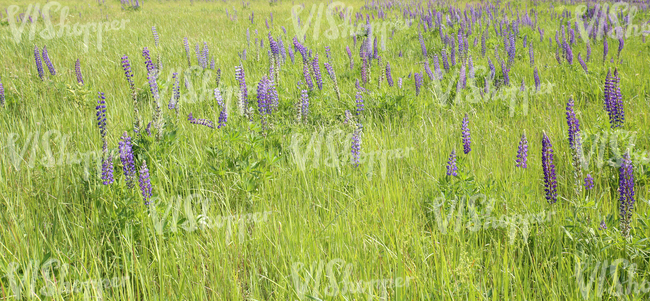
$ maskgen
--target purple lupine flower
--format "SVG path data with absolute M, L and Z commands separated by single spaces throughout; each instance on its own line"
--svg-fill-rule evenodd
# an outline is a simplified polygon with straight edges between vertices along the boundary
M 157 101 L 159 98 L 157 81 L 156 80 L 157 75 L 156 72 L 155 68 L 151 61 L 147 47 L 144 47 L 143 51 L 143 55 L 145 59 L 145 64 L 147 65 L 148 73 L 148 79 L 150 87 L 150 90 L 154 99 Z
M 103 92 L 99 92 L 98 95 L 98 104 L 95 109 L 96 109 L 97 124 L 100 130 L 100 135 L 101 133 L 102 140 L 104 140 L 107 133 L 106 126 L 106 106 L 105 97 Z
M 306 83 L 309 88 L 309 90 L 313 90 L 314 87 L 312 79 L 310 74 L 309 67 L 307 62 L 303 61 L 303 73 L 304 79 Z
M 590 190 L 594 188 L 594 181 L 593 177 L 589 174 L 587 174 L 586 178 L 584 180 L 584 187 L 587 189 L 585 190 Z
M 525 81 L 523 78 L 521 83 L 520 90 L 522 92 L 526 91 L 525 90 Z
M 451 43 L 451 47 L 450 58 L 451 66 L 455 66 L 456 64 L 456 52 L 455 43 L 453 39 L 452 39 Z
M 152 188 L 150 178 L 149 171 L 147 167 L 146 160 L 143 160 L 143 163 L 139 170 L 139 184 L 145 205 L 149 204 L 148 200 L 152 197 Z
M 510 81 L 509 74 L 510 69 L 504 64 L 506 63 L 502 63 L 501 68 L 502 66 L 502 72 L 504 80 L 504 85 L 508 86 Z
M 574 109 L 574 100 L 570 97 L 566 107 L 566 112 L 568 128 L 568 138 L 569 144 L 572 149 L 576 148 L 576 143 L 579 143 L 576 138 L 580 130 L 579 121 L 576 116 Z
M 434 78 L 434 75 L 430 67 L 428 59 L 427 58 L 424 62 L 424 67 L 425 71 L 431 80 L 435 79 Z
M 440 68 L 439 62 L 437 54 L 434 54 L 434 55 L 433 59 L 434 63 L 435 79 L 438 80 L 442 79 L 442 72 Z
M 555 55 L 556 61 L 557 61 L 559 65 L 560 63 L 561 65 L 562 61 L 560 57 L 559 50 L 559 46 L 556 46 L 556 51 Z
M 441 52 L 441 56 L 443 61 L 443 66 L 445 70 L 445 71 L 449 71 L 450 67 L 448 62 L 445 48 L 443 48 Z
M 603 61 L 603 63 L 606 59 L 608 52 L 609 49 L 608 48 L 607 38 L 605 38 L 604 41 L 604 46 Z
M 271 50 L 273 54 L 276 58 L 279 58 L 280 52 L 280 51 L 279 47 L 277 43 L 273 38 L 270 32 L 268 34 L 269 45 Z
M 319 63 L 318 56 L 318 54 L 315 54 L 314 58 L 312 61 L 312 69 L 314 72 L 314 76 L 316 80 L 319 90 L 322 90 L 323 83 L 322 81 Z
M 465 116 L 463 120 L 462 121 L 462 137 L 463 143 L 464 153 L 467 154 L 471 151 L 471 138 L 470 134 L 468 118 L 467 114 L 465 114 Z
M 451 154 L 447 163 L 447 176 L 454 176 L 454 177 L 458 176 L 457 170 L 456 159 L 456 154 L 454 149 Z
M 180 98 L 180 87 L 178 73 L 173 73 L 172 78 L 172 80 L 174 80 L 172 91 L 172 96 L 168 105 L 169 110 L 176 109 L 176 104 Z
M 35 58 L 35 61 L 39 77 L 42 81 L 44 78 L 44 73 L 41 59 L 40 52 L 38 48 L 38 46 L 35 46 L 34 54 Z
M 195 53 L 197 60 L 197 62 L 199 66 L 202 66 L 202 57 L 200 49 L 200 47 L 199 43 L 196 43 L 195 48 Z
M 423 57 L 427 58 L 427 51 L 425 43 L 421 32 L 419 32 L 419 39 L 421 46 Z
M 415 73 L 414 78 L 416 91 L 416 95 L 417 97 L 420 93 L 420 88 L 422 84 L 422 74 L 420 73 Z
M 538 73 L 538 70 L 536 66 L 534 69 L 534 76 L 536 91 L 539 91 L 541 84 Z
M 131 71 L 131 66 L 128 57 L 126 55 L 122 57 L 122 64 L 125 74 L 126 78 L 128 82 L 133 95 L 135 95 L 135 88 L 133 80 L 133 75 Z
M 529 54 L 530 64 L 532 68 L 534 65 L 534 53 L 532 45 L 529 48 Z
M 264 75 L 258 84 L 257 90 L 258 110 L 259 113 L 262 118 L 270 112 L 269 92 L 271 81 Z
M 345 118 L 343 123 L 346 124 L 348 124 L 352 119 L 352 115 L 349 110 L 345 110 Z M 303 91 L 305 91 L 304 89 Z
M 5 101 L 5 93 L 4 88 L 0 77 L 0 107 L 4 107 Z
M 53 64 L 50 59 L 48 54 L 46 46 L 44 46 L 43 49 L 42 55 L 48 69 L 52 76 L 54 76 L 56 75 L 56 71 Z
M 492 79 L 494 79 L 496 74 L 495 66 L 493 64 L 491 60 L 491 59 L 488 58 L 488 63 L 490 70 L 490 74 L 489 78 Z
M 346 50 L 350 61 L 350 69 L 352 70 L 354 65 L 353 63 L 353 59 L 351 51 L 349 47 L 350 46 L 346 46 Z
M 578 60 L 581 65 L 586 73 L 588 73 L 588 69 L 586 64 L 582 58 L 581 55 L 581 53 L 579 53 L 578 56 Z
M 631 219 L 635 201 L 634 197 L 635 193 L 634 188 L 634 184 L 633 165 L 628 151 L 624 154 L 620 168 L 619 175 L 619 186 L 618 190 L 619 194 L 619 205 L 622 234 L 626 237 L 629 235 Z
M 516 167 L 524 168 L 528 168 L 527 167 L 528 143 L 527 140 L 525 133 L 523 133 L 519 144 L 516 162 Z
M 464 64 L 461 65 L 461 66 L 458 83 L 457 84 L 457 89 L 456 93 L 460 93 L 460 90 L 464 89 L 466 86 L 466 69 Z
M 188 121 L 193 124 L 203 125 L 204 126 L 214 129 L 214 123 L 211 121 L 207 119 L 197 119 L 193 117 L 192 113 L 189 113 L 188 117 Z
M 386 68 L 386 75 L 387 81 L 390 87 L 393 87 L 394 84 L 391 71 L 390 63 L 388 62 L 387 61 Z M 1 82 L 0 84 L 1 86 Z
M 247 91 L 247 87 L 245 79 L 245 73 L 243 67 L 243 65 L 239 64 L 241 65 L 236 66 L 236 80 L 238 81 L 240 90 L 239 97 L 239 106 L 241 111 L 244 112 L 247 110 L 248 104 Z
M 209 52 L 209 48 L 206 41 L 204 44 L 203 50 L 201 55 L 202 61 L 202 67 L 205 69 L 207 69 L 208 65 Z
M 363 91 L 358 90 L 356 94 L 356 107 L 357 105 L 356 114 L 357 116 L 361 115 L 361 114 L 364 110 L 364 101 L 361 92 Z
M 188 63 L 188 66 L 191 66 L 190 48 L 189 44 L 188 39 L 186 36 L 184 39 L 184 43 L 185 47 L 186 55 Z
M 590 61 L 591 53 L 592 52 L 591 47 L 589 42 L 587 42 L 586 49 L 586 62 L 589 62 Z
M 368 71 L 369 65 L 368 58 L 365 54 L 363 55 L 362 56 L 362 64 L 361 73 L 362 81 L 364 85 L 368 82 Z
M 155 42 L 155 46 L 158 47 L 159 45 L 159 37 L 156 29 L 155 26 L 152 26 L 152 32 L 154 39 Z
M 114 182 L 113 171 L 114 173 L 113 159 L 112 155 L 109 155 L 102 163 L 102 175 L 103 185 L 109 185 L 113 183 Z
M 301 117 L 300 115 L 301 120 L 305 121 L 306 123 L 309 111 L 309 102 L 308 91 L 303 89 L 301 91 L 301 101 L 299 105 L 300 107 L 300 111 Z
M 284 45 L 281 36 L 279 36 L 277 40 L 278 47 L 281 55 L 282 57 L 282 61 L 285 62 L 286 62 L 286 55 L 287 55 L 285 46 Z
M 149 137 L 150 135 L 151 137 L 151 131 L 150 131 L 152 123 L 151 121 L 150 121 L 147 126 L 146 129 L 145 129 Z
M 621 126 L 624 120 L 624 115 L 623 108 L 622 97 L 620 93 L 620 88 L 618 85 L 619 81 L 616 69 L 613 77 L 611 74 L 611 70 L 609 70 L 605 81 L 604 96 L 604 105 L 605 109 L 608 113 L 610 124 L 612 128 L 619 127 Z
M 468 58 L 467 68 L 468 70 L 468 78 L 473 79 L 475 76 L 475 71 L 472 57 L 470 55 Z
M 542 164 L 544 173 L 545 189 L 545 197 L 550 204 L 554 204 L 557 200 L 557 182 L 556 177 L 555 166 L 553 160 L 554 156 L 552 146 L 549 138 L 544 132 L 542 143 Z
M 120 159 L 123 167 L 123 171 L 125 178 L 127 186 L 130 189 L 134 187 L 134 183 L 136 172 L 133 154 L 132 150 L 132 146 L 131 137 L 129 137 L 126 131 L 125 131 L 119 143 L 119 147 Z
M 227 113 L 225 105 L 220 112 L 219 119 L 218 118 L 219 125 L 216 127 L 219 128 L 223 127 L 226 125 L 227 121 Z
M 565 42 L 565 49 L 567 62 L 571 65 L 573 64 L 573 53 L 570 44 Z
M 606 230 L 607 228 L 606 224 L 604 220 L 603 219 L 600 223 L 599 228 L 599 230 Z
M 361 124 L 358 124 L 354 131 L 352 136 L 351 147 L 351 154 L 352 154 L 351 158 L 352 162 L 351 162 L 354 167 L 358 167 L 360 162 L 361 146 Z
M 617 57 L 620 57 L 620 54 L 624 47 L 624 42 L 623 38 L 619 38 L 619 42 L 618 51 Z

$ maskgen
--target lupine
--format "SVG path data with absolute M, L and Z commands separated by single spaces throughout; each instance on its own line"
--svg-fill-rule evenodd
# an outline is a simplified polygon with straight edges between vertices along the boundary
M 449 159 L 447 163 L 447 176 L 454 176 L 454 177 L 458 176 L 457 171 L 456 159 L 456 155 L 455 150 L 453 150 L 449 157 Z
M 461 66 L 458 83 L 457 84 L 457 93 L 460 93 L 460 90 L 464 89 L 466 85 L 466 69 L 464 64 L 461 65 Z
M 420 88 L 422 84 L 422 75 L 419 73 L 415 73 L 414 78 L 416 91 L 416 95 L 417 97 L 420 93 Z
M 586 190 L 590 190 L 594 188 L 594 181 L 593 177 L 589 174 L 588 173 L 584 180 L 584 186 Z
M 530 63 L 531 67 L 534 66 L 534 53 L 532 45 L 529 48 L 529 55 Z
M 455 66 L 456 64 L 456 54 L 455 43 L 453 39 L 451 42 L 451 49 L 450 56 L 451 66 Z
M 188 117 L 188 121 L 193 124 L 196 124 L 201 125 L 214 129 L 214 123 L 211 121 L 207 119 L 198 119 L 194 118 L 192 113 L 189 113 Z
M 102 175 L 103 185 L 109 185 L 113 183 L 114 181 L 113 173 L 114 173 L 113 159 L 112 155 L 108 155 L 108 157 L 104 160 L 102 160 Z
M 314 73 L 314 76 L 316 80 L 319 90 L 322 90 L 322 86 L 323 86 L 322 80 L 319 63 L 318 56 L 318 54 L 315 54 L 315 56 L 313 60 L 312 61 L 312 69 Z
M 419 39 L 421 46 L 423 57 L 427 58 L 427 51 L 425 43 L 421 32 L 419 32 Z
M 309 111 L 309 99 L 307 90 L 302 89 L 304 90 L 301 90 L 301 101 L 299 105 L 300 106 L 301 120 L 305 121 L 306 123 Z
M 155 43 L 155 46 L 158 47 L 159 45 L 159 37 L 156 29 L 155 26 L 152 26 L 152 31 Z
M 141 191 L 142 196 L 146 206 L 147 205 L 149 204 L 148 200 L 152 197 L 152 188 L 150 178 L 149 171 L 147 167 L 146 160 L 143 160 L 143 163 L 139 170 L 139 184 Z
M 352 115 L 349 110 L 346 110 L 345 113 L 345 118 L 343 123 L 346 124 L 348 124 L 353 117 L 352 116 Z
M 236 66 L 236 80 L 238 81 L 240 90 L 239 97 L 239 107 L 242 114 L 246 112 L 248 105 L 247 91 L 247 87 L 245 79 L 245 73 L 243 67 L 243 65 L 240 65 Z
M 424 67 L 425 71 L 431 80 L 435 79 L 434 78 L 434 75 L 430 67 L 428 59 L 427 58 L 424 62 Z
M 386 76 L 388 84 L 391 87 L 393 87 L 394 84 L 391 71 L 390 63 L 388 62 L 387 61 L 386 68 Z M 1 86 L 1 82 L 0 84 Z
M 361 146 L 361 124 L 358 124 L 354 131 L 352 136 L 351 147 L 351 151 L 352 157 L 351 155 L 352 164 L 354 167 L 358 167 L 360 162 Z
M 619 38 L 619 42 L 618 51 L 617 57 L 620 57 L 620 54 L 623 49 L 624 45 L 624 41 L 623 38 Z
M 310 72 L 309 67 L 307 62 L 303 61 L 303 73 L 304 79 L 306 83 L 309 88 L 309 90 L 313 90 L 314 87 Z
M 446 51 L 443 47 L 441 54 L 441 55 L 443 62 L 443 66 L 446 71 L 449 71 L 450 67 L 447 58 Z
M 534 69 L 534 77 L 536 90 L 539 91 L 541 84 L 538 73 L 538 70 L 536 66 Z
M 362 64 L 361 73 L 362 81 L 364 84 L 365 85 L 368 81 L 368 71 L 369 65 L 368 58 L 365 54 L 363 55 L 362 56 Z
M 442 72 L 440 68 L 438 57 L 435 53 L 433 59 L 434 63 L 435 79 L 438 80 L 442 79 Z
M 353 69 L 353 60 L 351 51 L 349 47 L 350 46 L 346 46 L 346 50 L 350 61 L 350 69 Z
M 592 52 L 591 47 L 589 42 L 587 42 L 586 45 L 586 62 L 589 62 L 590 61 L 591 53 Z
M 364 102 L 362 94 L 360 90 L 358 90 L 356 94 L 356 106 L 357 106 L 356 110 L 356 114 L 357 116 L 361 115 L 364 110 Z
M 527 140 L 525 133 L 523 133 L 519 144 L 516 162 L 516 167 L 524 168 L 528 168 L 527 167 L 528 143 Z
M 542 143 L 542 165 L 544 173 L 545 189 L 545 197 L 550 204 L 554 204 L 557 200 L 557 182 L 556 177 L 555 166 L 553 160 L 554 157 L 553 152 L 552 145 L 548 136 L 544 132 Z
M 629 151 L 623 156 L 619 172 L 619 186 L 618 190 L 619 194 L 619 205 L 621 229 L 623 236 L 629 236 L 631 219 L 634 208 L 635 199 L 633 167 L 630 156 Z
M 174 82 L 172 90 L 172 96 L 168 105 L 169 110 L 173 109 L 177 109 L 176 106 L 177 101 L 180 99 L 180 87 L 178 73 L 173 73 L 172 78 L 173 81 L 174 79 Z
M 98 95 L 98 104 L 95 109 L 96 109 L 97 124 L 99 128 L 102 139 L 103 140 L 105 140 L 105 137 L 107 133 L 106 126 L 106 106 L 105 97 L 103 92 L 99 92 Z
M 495 66 L 493 64 L 491 60 L 491 59 L 488 58 L 488 63 L 490 70 L 490 74 L 489 78 L 492 79 L 494 79 L 496 74 Z
M 620 127 L 624 121 L 624 115 L 622 97 L 620 91 L 618 73 L 616 69 L 614 75 L 615 76 L 611 76 L 611 69 L 607 75 L 605 82 L 604 95 L 604 106 L 608 114 L 610 121 L 611 128 Z
M 581 54 L 580 52 L 578 55 L 578 60 L 581 65 L 586 73 L 588 73 L 588 69 L 586 64 L 584 60 L 582 59 Z
M 126 131 L 125 131 L 119 143 L 119 147 L 120 159 L 123 167 L 123 171 L 125 178 L 127 186 L 130 189 L 134 187 L 134 183 L 136 171 L 132 149 L 131 137 L 129 137 Z
M 605 38 L 604 41 L 604 48 L 603 59 L 603 63 L 606 59 L 607 55 L 609 49 L 608 48 L 607 38 Z
M 508 86 L 510 81 L 509 74 L 509 68 L 504 64 L 506 63 L 502 63 L 502 72 L 504 80 L 504 85 Z
M 573 64 L 573 53 L 570 44 L 565 42 L 565 49 L 567 62 L 571 65 Z
M 606 224 L 604 220 L 603 219 L 600 223 L 599 228 L 599 230 L 606 230 L 607 228 Z
M 3 85 L 1 79 L 0 80 L 0 107 L 4 107 L 5 101 L 5 94 Z
M 475 76 L 475 71 L 472 57 L 470 56 L 469 56 L 467 65 L 468 73 L 468 78 L 473 79 Z
M 54 76 L 56 75 L 56 71 L 53 64 L 50 59 L 45 45 L 43 48 L 43 50 L 42 55 L 45 62 L 51 75 Z
M 471 151 L 471 138 L 470 134 L 468 118 L 467 114 L 465 114 L 465 116 L 463 120 L 462 121 L 462 136 L 464 153 L 467 154 Z
M 187 37 L 184 38 L 184 43 L 185 47 L 186 55 L 188 63 L 188 66 L 191 66 L 190 49 L 189 42 Z
M 35 62 L 37 69 L 39 77 L 42 81 L 44 78 L 44 73 L 41 58 L 38 46 L 35 46 L 34 54 L 35 58 Z

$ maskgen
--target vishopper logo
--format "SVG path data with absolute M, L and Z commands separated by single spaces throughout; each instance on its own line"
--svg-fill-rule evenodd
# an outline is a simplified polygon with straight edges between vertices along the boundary
M 322 164 L 327 167 L 340 169 L 347 164 L 352 164 L 352 156 L 351 147 L 353 134 L 339 129 L 335 129 L 325 133 L 322 128 L 320 131 L 314 131 L 306 145 L 302 142 L 305 141 L 304 135 L 299 133 L 292 135 L 290 148 L 292 152 L 292 156 L 294 161 L 300 170 L 304 171 L 308 168 L 318 169 Z M 367 165 L 367 171 L 371 178 L 374 173 L 375 164 L 378 160 L 382 179 L 385 179 L 387 171 L 387 164 L 389 160 L 408 158 L 414 149 L 413 147 L 390 149 L 391 150 L 382 149 L 374 151 L 368 151 L 363 148 L 359 155 L 359 163 L 362 165 Z M 325 142 L 325 146 L 323 148 L 323 142 Z
M 467 84 L 465 88 L 458 88 L 458 82 L 460 79 L 460 68 L 456 68 L 451 72 L 444 74 L 435 74 L 430 87 L 435 99 L 440 105 L 444 105 L 453 103 L 458 104 L 465 102 L 478 104 L 499 101 L 505 104 L 509 107 L 509 116 L 513 117 L 520 102 L 524 117 L 527 116 L 529 105 L 529 99 L 535 96 L 553 93 L 555 84 L 549 83 L 541 83 L 538 89 L 533 86 L 526 87 L 522 92 L 521 87 L 514 85 L 496 87 L 494 78 L 496 74 L 490 74 L 489 69 L 482 65 L 478 65 L 473 68 L 474 78 L 466 78 Z M 483 86 L 479 86 L 479 82 L 483 82 Z
M 71 135 L 67 134 L 63 134 L 58 130 L 49 130 L 41 134 L 40 130 L 21 135 L 17 133 L 7 133 L 3 140 L 3 134 L 0 132 L 0 148 L 4 156 L 0 155 L 0 161 L 5 166 L 13 166 L 16 171 L 24 167 L 32 169 L 38 165 L 48 168 L 52 168 L 56 166 L 73 165 L 79 164 L 83 166 L 83 176 L 85 180 L 88 180 L 94 168 L 96 175 L 101 172 L 102 151 L 74 152 L 67 151 L 67 146 L 72 143 Z
M 21 9 L 18 5 L 12 5 L 7 8 L 8 18 L 9 23 L 14 42 L 18 44 L 22 41 L 23 36 L 27 22 L 31 20 L 29 31 L 29 41 L 34 41 L 37 30 L 40 37 L 47 40 L 64 37 L 74 37 L 83 35 L 84 51 L 88 52 L 90 40 L 90 35 L 91 31 L 96 33 L 96 43 L 98 51 L 102 49 L 103 41 L 103 33 L 109 31 L 124 30 L 126 25 L 130 20 L 126 19 L 103 22 L 91 22 L 84 24 L 76 23 L 72 25 L 66 24 L 68 17 L 69 7 L 62 5 L 54 0 L 44 5 L 41 11 L 41 3 L 31 4 L 28 5 L 24 14 L 18 14 Z M 58 31 L 56 31 L 51 19 L 51 13 L 55 13 L 60 11 L 60 16 L 58 26 Z M 43 20 L 42 26 L 38 21 L 41 16 Z
M 56 259 L 49 259 L 42 263 L 31 259 L 28 264 L 21 268 L 20 264 L 16 262 L 10 263 L 6 268 L 5 278 L 7 279 L 10 290 L 16 300 L 22 299 L 24 292 L 28 298 L 38 298 L 36 292 L 47 297 L 59 296 L 76 293 L 83 293 L 86 298 L 90 298 L 90 292 L 95 291 L 99 300 L 103 295 L 103 290 L 125 286 L 130 276 L 117 277 L 83 281 L 76 280 L 72 282 L 66 281 L 69 277 L 71 268 L 69 264 L 63 263 Z M 42 282 L 43 286 L 37 292 L 37 284 Z M 18 275 L 22 272 L 22 276 Z
M 329 28 L 324 33 L 325 38 L 332 40 L 340 38 L 351 37 L 355 35 L 365 35 L 369 33 L 371 41 L 373 36 L 380 36 L 382 49 L 385 50 L 387 31 L 405 30 L 412 24 L 412 20 L 380 21 L 373 21 L 368 24 L 364 21 L 357 23 L 352 21 L 353 11 L 353 7 L 349 6 L 347 8 L 345 3 L 337 1 L 329 4 L 325 10 L 325 14 Z M 305 21 L 300 17 L 305 5 L 294 5 L 291 10 L 292 14 L 291 20 L 297 37 L 302 41 L 311 27 L 314 40 L 318 40 L 321 34 L 321 26 L 323 17 L 324 3 L 319 4 L 313 4 Z M 336 17 L 343 22 L 337 23 Z
M 230 244 L 234 232 L 238 231 L 238 237 L 240 242 L 244 241 L 246 230 L 246 224 L 257 224 L 266 222 L 273 211 L 269 211 L 225 216 L 218 216 L 211 218 L 209 215 L 210 200 L 199 194 L 191 194 L 185 197 L 180 195 L 174 196 L 166 200 L 157 197 L 153 197 L 149 205 L 149 214 L 152 220 L 155 232 L 160 235 L 171 232 L 176 233 L 179 227 L 187 232 L 201 231 L 215 228 L 219 229 L 225 227 L 226 235 L 226 242 Z M 195 207 L 200 207 L 200 214 L 195 214 Z M 166 210 L 163 201 L 167 206 Z
M 594 163 L 596 168 L 600 170 L 606 165 L 612 167 L 618 168 L 621 164 L 623 154 L 629 150 L 631 158 L 635 166 L 645 166 L 650 164 L 650 158 L 647 151 L 635 150 L 635 145 L 637 138 L 637 132 L 620 129 L 606 129 L 592 132 L 586 130 L 580 131 L 582 143 L 579 146 L 578 153 L 583 170 L 589 170 L 590 165 Z
M 210 69 L 205 69 L 199 66 L 193 66 L 185 68 L 173 67 L 166 71 L 166 78 L 159 78 L 159 94 L 161 101 L 177 104 L 191 104 L 207 102 L 212 102 L 216 104 L 215 91 L 214 90 L 215 83 L 219 83 L 221 79 L 221 74 Z M 239 86 L 224 86 L 219 84 L 218 88 L 225 104 L 227 108 L 231 108 L 231 104 L 233 97 L 239 90 Z M 179 98 L 175 100 L 174 87 L 178 80 Z M 159 70 L 159 74 L 163 73 Z
M 448 231 L 450 225 L 455 222 L 453 232 L 458 233 L 463 229 L 473 232 L 490 229 L 507 228 L 509 235 L 509 243 L 513 244 L 517 234 L 517 230 L 521 231 L 523 241 L 527 242 L 530 225 L 535 223 L 539 224 L 550 221 L 551 217 L 556 212 L 542 212 L 535 214 L 517 214 L 496 218 L 492 216 L 492 211 L 495 203 L 495 199 L 487 199 L 486 195 L 482 194 L 477 194 L 468 198 L 464 195 L 461 200 L 451 200 L 447 201 L 444 197 L 438 197 L 432 201 L 432 205 L 430 209 L 433 213 L 436 224 L 440 232 L 445 235 L 450 234 Z M 444 207 L 448 207 L 446 215 Z
M 370 301 L 377 291 L 381 300 L 386 300 L 388 293 L 387 289 L 391 288 L 408 287 L 410 281 L 414 277 L 402 277 L 382 279 L 353 281 L 353 265 L 341 259 L 334 259 L 326 263 L 322 260 L 311 264 L 308 267 L 301 262 L 292 263 L 291 274 L 295 289 L 300 299 L 307 297 L 313 300 L 321 300 L 316 298 L 320 298 L 321 294 L 332 297 L 337 296 L 360 295 L 366 295 Z M 325 283 L 321 282 L 325 279 Z
M 650 23 L 644 22 L 641 26 L 633 24 L 634 19 L 638 12 L 638 8 L 627 3 L 623 2 L 617 2 L 612 5 L 602 2 L 595 6 L 592 12 L 590 20 L 585 20 L 585 15 L 587 12 L 587 5 L 577 5 L 574 12 L 575 20 L 577 24 L 579 33 L 584 42 L 588 43 L 592 37 L 599 41 L 606 37 L 620 39 L 624 37 L 627 38 L 634 36 L 644 35 L 645 36 L 650 34 Z M 627 24 L 623 24 L 619 24 L 618 14 L 624 15 L 627 11 Z M 605 24 L 609 22 L 609 31 L 605 33 Z M 593 27 L 598 25 L 598 28 Z
M 616 297 L 623 298 L 627 295 L 638 295 L 650 292 L 650 283 L 645 279 L 640 280 L 635 278 L 638 274 L 637 265 L 623 258 L 619 258 L 611 261 L 605 260 L 600 262 L 588 263 L 582 263 L 578 260 L 576 261 L 575 272 L 576 280 L 582 297 L 586 300 L 595 297 L 602 298 L 605 291 L 609 294 Z M 611 277 L 608 282 L 606 280 L 608 273 Z

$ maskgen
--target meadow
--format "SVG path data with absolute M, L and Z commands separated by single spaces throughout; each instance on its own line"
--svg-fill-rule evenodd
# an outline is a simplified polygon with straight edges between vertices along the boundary
M 650 154 L 650 20 L 650 1 L 621 2 L 583 1 L 302 1 L 83 0 L 36 1 L 0 0 L 0 300 L 622 300 L 647 300 L 650 296 Z

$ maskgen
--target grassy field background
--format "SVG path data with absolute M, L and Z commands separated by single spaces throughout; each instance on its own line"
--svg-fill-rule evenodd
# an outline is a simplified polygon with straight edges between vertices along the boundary
M 262 132 L 257 114 L 252 122 L 238 113 L 235 67 L 241 63 L 245 70 L 251 107 L 256 108 L 257 83 L 269 72 L 269 32 L 290 48 L 296 32 L 290 11 L 299 2 L 254 2 L 146 1 L 139 10 L 121 9 L 119 1 L 58 1 L 71 12 L 65 24 L 119 21 L 125 28 L 103 32 L 101 48 L 96 33 L 91 32 L 86 46 L 82 35 L 41 38 L 42 20 L 32 40 L 29 35 L 30 22 L 16 43 L 4 9 L 17 4 L 23 13 L 31 2 L 0 0 L 0 75 L 7 101 L 0 111 L 0 299 L 231 300 L 308 300 L 308 295 L 325 300 L 572 300 L 586 297 L 575 274 L 582 263 L 587 281 L 598 261 L 624 259 L 636 265 L 636 270 L 619 266 L 617 274 L 606 276 L 602 295 L 591 285 L 587 299 L 617 299 L 611 287 L 620 281 L 648 279 L 650 220 L 648 216 L 650 119 L 650 45 L 640 36 L 628 37 L 619 58 L 617 39 L 609 39 L 609 54 L 604 62 L 602 41 L 591 40 L 592 54 L 587 74 L 574 57 L 573 65 L 555 60 L 555 32 L 570 19 L 557 18 L 565 9 L 573 14 L 576 5 L 508 1 L 499 5 L 509 16 L 535 9 L 545 34 L 541 42 L 537 29 L 522 25 L 517 40 L 517 54 L 510 73 L 511 88 L 500 87 L 501 98 L 470 104 L 479 95 L 468 87 L 454 100 L 460 65 L 453 66 L 440 83 L 426 76 L 418 34 L 419 17 L 385 37 L 385 49 L 378 50 L 383 66 L 372 60 L 363 116 L 362 152 L 395 153 L 384 162 L 367 159 L 355 168 L 349 161 L 352 126 L 344 123 L 346 109 L 355 112 L 356 80 L 361 80 L 359 46 L 348 36 L 328 39 L 324 9 L 318 38 L 316 25 L 307 26 L 305 46 L 319 56 L 324 89 L 309 91 L 310 112 L 306 123 L 296 122 L 294 105 L 301 98 L 297 81 L 304 81 L 300 54 L 282 64 L 278 86 L 280 109 L 270 117 L 270 129 Z M 134 107 L 121 64 L 121 56 L 129 56 L 139 97 L 139 109 L 145 125 L 151 120 L 154 108 L 141 49 L 148 47 L 155 63 L 160 56 L 163 66 L 159 79 L 166 133 L 160 142 L 145 134 L 135 143 L 136 164 L 148 163 L 155 202 L 145 206 L 139 189 L 126 187 L 120 161 L 115 157 L 115 184 L 102 186 L 100 162 L 102 143 L 95 116 L 98 91 L 106 94 L 108 145 L 117 155 L 118 142 L 125 130 L 133 138 Z M 595 188 L 575 193 L 565 109 L 570 96 L 574 99 L 586 153 L 594 149 L 587 172 L 593 176 Z M 630 144 L 634 167 L 636 201 L 630 238 L 623 238 L 619 230 L 618 180 L 620 156 Z M 462 226 L 456 232 L 455 200 L 463 201 L 462 225 L 472 221 L 467 198 L 481 193 L 486 199 L 477 210 L 495 217 L 540 214 L 548 219 L 477 230 Z M 626 119 L 622 127 L 612 131 L 603 104 L 603 84 L 608 70 L 618 69 Z M 484 22 L 468 39 L 474 64 L 487 70 L 489 57 L 501 74 L 494 47 L 504 59 L 503 39 L 490 27 L 486 56 L 481 56 L 481 34 L 486 26 Z M 558 183 L 558 202 L 550 205 L 545 198 L 541 156 L 543 131 L 553 143 Z M 220 112 L 213 95 L 218 67 L 222 71 L 219 87 L 227 98 L 228 122 L 224 128 L 212 129 L 187 122 L 188 113 L 217 122 Z M 172 72 L 181 72 L 181 95 L 191 95 L 184 78 L 207 97 L 180 103 L 178 113 L 168 109 Z M 375 284 L 371 292 L 343 292 L 343 283 L 408 277 L 408 285 L 384 289 Z M 130 278 L 111 289 L 91 285 L 76 293 L 63 293 L 64 283 L 126 276 Z M 34 62 L 34 48 L 46 46 L 58 74 L 40 79 Z M 198 68 L 194 46 L 206 42 L 215 61 L 215 70 Z M 339 101 L 324 67 L 326 45 L 330 48 L 341 94 Z M 422 33 L 430 58 L 444 47 L 437 29 Z M 515 168 L 518 142 L 524 131 L 528 139 L 528 169 Z M 309 154 L 304 170 L 298 164 L 314 134 L 322 133 L 321 156 Z M 461 121 L 467 113 L 473 148 L 469 154 L 462 153 Z M 458 155 L 458 177 L 446 176 L 446 163 L 453 149 Z M 395 86 L 376 82 L 389 61 Z M 375 13 L 361 1 L 345 2 L 356 13 Z M 305 23 L 310 10 L 328 2 L 305 2 L 299 18 Z M 535 62 L 531 67 L 522 36 L 533 42 Z M 403 20 L 400 8 L 384 9 L 388 20 Z M 533 67 L 537 67 L 544 90 L 534 93 Z M 423 89 L 416 97 L 414 72 L 424 73 Z M 85 85 L 77 85 L 74 65 L 79 58 Z M 193 221 L 206 218 L 223 222 L 211 229 Z M 441 9 L 448 15 L 448 6 L 422 2 L 419 9 Z M 586 43 L 578 37 L 572 53 L 586 54 Z M 186 74 L 188 66 L 183 39 L 189 40 L 192 69 Z M 48 285 L 60 288 L 58 293 L 46 297 L 39 291 Z M 641 9 L 632 22 L 640 25 L 650 19 Z M 623 299 L 643 300 L 647 293 L 624 293 Z M 436 213 L 449 217 L 449 228 L 439 227 Z M 161 232 L 156 232 L 156 217 L 168 215 Z M 352 48 L 354 68 L 350 70 L 346 47 Z M 477 74 L 477 85 L 482 88 L 485 72 Z M 159 33 L 159 46 L 155 46 L 152 25 Z M 339 155 L 340 164 L 333 164 L 331 150 Z M 86 153 L 89 164 L 74 161 Z M 265 40 L 261 49 L 255 45 L 255 39 Z M 526 93 L 518 92 L 523 78 Z M 444 96 L 449 83 L 452 96 Z M 452 4 L 464 11 L 466 4 Z M 246 60 L 238 55 L 246 48 Z M 604 219 L 607 229 L 598 229 Z

